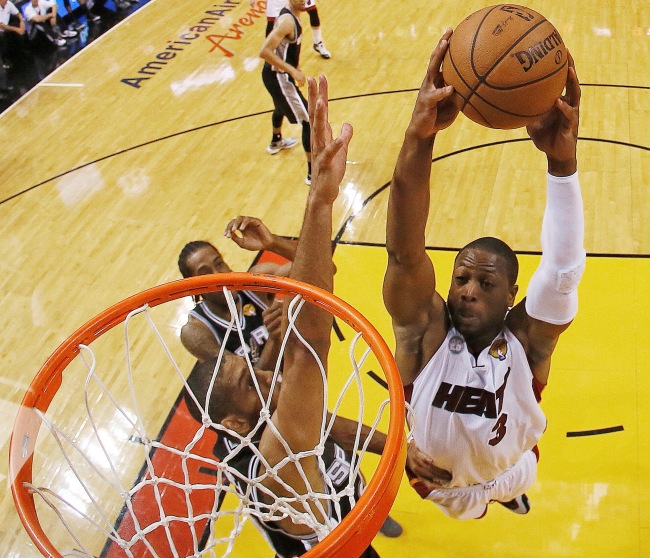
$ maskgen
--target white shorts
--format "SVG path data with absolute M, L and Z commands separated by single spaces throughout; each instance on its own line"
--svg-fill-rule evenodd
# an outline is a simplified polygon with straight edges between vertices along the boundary
M 287 0 L 266 0 L 266 6 L 265 13 L 267 18 L 273 19 L 277 18 L 282 8 L 287 5 Z M 315 0 L 305 0 L 305 9 L 312 8 L 315 4 Z
M 457 519 L 473 519 L 480 518 L 486 511 L 488 504 L 493 501 L 507 502 L 523 494 L 536 481 L 537 457 L 533 451 L 529 450 L 523 454 L 520 460 L 491 482 L 464 487 L 437 489 L 433 490 L 426 498 L 430 500 L 448 516 Z
M 265 11 L 267 19 L 268 18 L 274 19 L 278 16 L 281 9 L 287 5 L 287 0 L 266 0 L 266 7 Z

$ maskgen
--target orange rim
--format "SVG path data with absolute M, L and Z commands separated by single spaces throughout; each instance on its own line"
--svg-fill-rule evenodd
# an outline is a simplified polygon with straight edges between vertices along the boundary
M 9 470 L 12 493 L 19 516 L 27 532 L 44 556 L 62 557 L 41 527 L 32 495 L 24 484 L 32 482 L 33 453 L 41 421 L 32 409 L 46 412 L 60 385 L 65 368 L 79 354 L 79 344 L 89 345 L 104 333 L 124 321 L 129 312 L 146 304 L 152 307 L 187 296 L 196 295 L 223 287 L 240 290 L 259 290 L 268 292 L 300 294 L 306 300 L 325 309 L 363 335 L 364 340 L 372 350 L 382 367 L 388 383 L 390 417 L 385 448 L 377 467 L 364 492 L 350 512 L 336 528 L 316 546 L 303 555 L 307 558 L 360 556 L 370 544 L 388 514 L 398 491 L 406 458 L 404 394 L 398 370 L 392 354 L 385 341 L 373 325 L 359 312 L 347 303 L 329 292 L 297 280 L 270 275 L 245 273 L 229 273 L 196 277 L 170 282 L 138 293 L 106 309 L 78 329 L 57 348 L 35 376 L 22 401 L 12 432 L 9 455 Z

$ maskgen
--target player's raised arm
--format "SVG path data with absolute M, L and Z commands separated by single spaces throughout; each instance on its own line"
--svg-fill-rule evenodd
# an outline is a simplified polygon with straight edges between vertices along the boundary
M 290 277 L 306 282 L 331 292 L 333 288 L 333 272 L 331 243 L 332 229 L 332 206 L 338 194 L 339 186 L 345 172 L 348 145 L 352 135 L 352 127 L 344 123 L 340 136 L 334 140 L 328 120 L 327 80 L 321 76 L 318 84 L 310 77 L 309 84 L 313 163 L 312 170 L 312 184 L 307 201 L 302 228 Z M 319 364 L 310 349 L 293 333 L 289 338 L 284 356 L 282 386 L 277 407 L 272 419 L 293 452 L 312 449 L 320 438 L 322 422 L 325 416 L 324 382 Z M 296 328 L 313 349 L 326 371 L 332 324 L 332 313 L 305 303 L 296 321 Z M 284 449 L 270 429 L 265 429 L 259 449 L 273 462 L 283 457 Z M 311 464 L 304 464 L 308 475 L 312 476 L 318 487 L 320 475 L 316 458 Z M 299 476 L 291 477 L 292 469 L 287 467 L 285 481 L 301 483 Z M 289 300 L 288 296 L 285 300 L 285 319 Z
M 429 214 L 430 194 L 430 180 L 434 141 L 437 132 L 451 125 L 459 111 L 452 101 L 453 87 L 444 85 L 440 69 L 452 31 L 448 29 L 439 42 L 431 56 L 428 69 L 418 94 L 411 120 L 406 131 L 403 144 L 398 157 L 391 184 L 388 209 L 386 241 L 388 260 L 383 289 L 384 302 L 392 318 L 396 337 L 396 358 L 405 384 L 410 383 L 421 368 L 427 355 L 423 355 L 421 341 L 432 321 L 440 325 L 440 333 L 443 339 L 444 302 L 435 292 L 436 286 L 434 268 L 425 250 L 425 231 Z
M 546 207 L 542 225 L 542 259 L 529 284 L 525 301 L 519 304 L 509 319 L 512 329 L 524 340 L 529 361 L 535 378 L 542 384 L 546 384 L 550 368 L 550 359 L 560 334 L 567 329 L 577 313 L 578 305 L 577 288 L 584 270 L 585 262 L 584 237 L 584 210 L 577 170 L 577 147 L 581 93 L 573 59 L 569 56 L 569 67 L 565 95 L 557 99 L 553 108 L 535 123 L 526 128 L 536 147 L 546 154 L 548 163 Z

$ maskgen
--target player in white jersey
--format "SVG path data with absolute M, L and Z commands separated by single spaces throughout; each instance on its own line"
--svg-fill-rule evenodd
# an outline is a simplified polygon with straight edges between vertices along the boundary
M 547 203 L 542 226 L 542 259 L 528 286 L 526 298 L 516 304 L 518 267 L 517 256 L 507 244 L 493 237 L 479 238 L 461 249 L 456 257 L 447 301 L 437 292 L 434 268 L 425 248 L 425 234 L 430 204 L 430 177 L 436 134 L 451 125 L 459 113 L 452 86 L 445 86 L 440 69 L 452 31 L 447 29 L 432 55 L 397 162 L 391 184 L 387 222 L 388 263 L 384 281 L 384 301 L 391 316 L 396 340 L 395 354 L 407 395 L 413 407 L 412 441 L 406 470 L 419 495 L 432 501 L 449 516 L 462 519 L 482 517 L 493 500 L 518 513 L 527 513 L 530 508 L 525 492 L 535 481 L 537 461 L 536 445 L 547 424 L 538 402 L 549 375 L 551 356 L 561 333 L 567 329 L 577 312 L 577 288 L 585 263 L 583 205 L 577 174 L 577 147 L 580 95 L 579 82 L 570 56 L 565 96 L 558 98 L 550 111 L 526 129 L 534 145 L 547 156 Z

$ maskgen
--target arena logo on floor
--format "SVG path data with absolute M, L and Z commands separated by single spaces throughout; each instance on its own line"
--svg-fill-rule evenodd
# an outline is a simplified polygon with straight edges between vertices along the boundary
M 265 17 L 266 0 L 258 0 L 247 13 L 245 17 L 241 18 L 228 29 L 227 34 L 213 34 L 205 36 L 212 44 L 211 52 L 218 48 L 225 57 L 233 57 L 235 53 L 223 45 L 223 41 L 236 41 L 241 40 L 245 32 L 242 28 L 251 26 L 255 24 L 255 20 L 261 17 Z
M 120 82 L 139 90 L 146 82 L 156 75 L 198 39 L 205 38 L 212 44 L 211 52 L 218 48 L 226 57 L 231 57 L 235 54 L 223 45 L 223 41 L 236 41 L 241 39 L 244 34 L 243 28 L 254 25 L 257 18 L 265 17 L 266 0 L 259 0 L 250 7 L 245 16 L 240 18 L 223 34 L 206 34 L 217 24 L 232 11 L 242 4 L 242 0 L 222 0 L 220 4 L 215 4 L 203 14 L 198 22 L 179 35 L 177 39 L 168 41 L 166 46 L 136 72 L 136 77 L 121 78 Z

